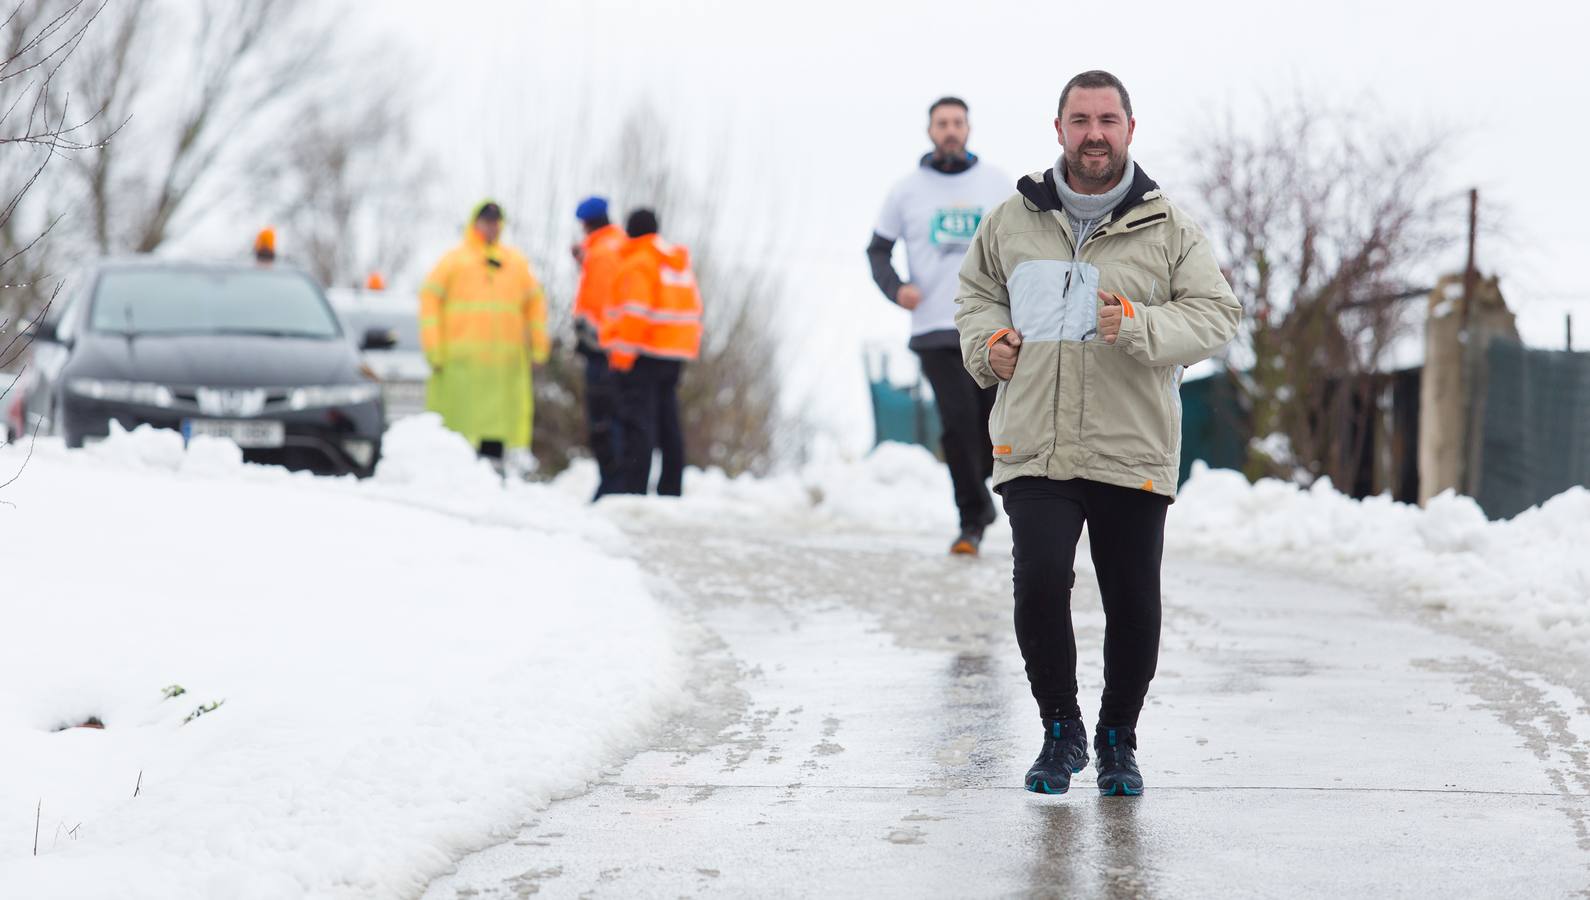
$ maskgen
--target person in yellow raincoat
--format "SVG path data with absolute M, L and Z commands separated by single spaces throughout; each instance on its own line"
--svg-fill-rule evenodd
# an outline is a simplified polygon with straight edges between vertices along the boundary
M 420 294 L 420 334 L 422 349 L 432 370 L 427 387 L 427 408 L 441 414 L 445 424 L 488 455 L 500 447 L 507 467 L 528 469 L 533 409 L 531 365 L 545 363 L 550 351 L 545 296 L 525 256 L 499 242 L 505 218 L 497 202 L 486 200 L 473 209 L 463 242 L 445 255 L 424 281 Z

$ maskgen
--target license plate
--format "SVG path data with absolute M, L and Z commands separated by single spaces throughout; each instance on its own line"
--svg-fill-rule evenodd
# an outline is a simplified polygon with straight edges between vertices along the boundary
M 393 418 L 418 411 L 423 411 L 426 401 L 426 385 L 422 382 L 390 381 L 383 384 L 383 397 L 389 417 Z
M 182 430 L 185 439 L 190 440 L 197 435 L 228 439 L 243 449 L 278 448 L 285 444 L 285 430 L 283 422 L 268 420 L 215 420 L 192 419 L 184 421 Z

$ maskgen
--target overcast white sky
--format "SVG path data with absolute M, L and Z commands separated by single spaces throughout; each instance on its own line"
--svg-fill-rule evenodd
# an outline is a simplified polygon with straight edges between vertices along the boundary
M 923 133 L 926 104 L 943 93 L 962 95 L 972 106 L 972 150 L 1014 175 L 1048 166 L 1056 154 L 1051 122 L 1058 89 L 1076 71 L 1104 67 L 1121 77 L 1132 93 L 1138 124 L 1133 156 L 1176 198 L 1187 191 L 1187 141 L 1223 109 L 1254 111 L 1260 94 L 1297 90 L 1330 102 L 1371 102 L 1416 128 L 1445 127 L 1455 135 L 1447 178 L 1452 193 L 1478 186 L 1483 219 L 1497 230 L 1480 238 L 1481 267 L 1498 273 L 1532 344 L 1562 346 L 1562 312 L 1578 311 L 1580 345 L 1590 345 L 1590 281 L 1586 275 L 1584 154 L 1590 142 L 1590 62 L 1582 46 L 1590 21 L 1585 5 L 1535 0 L 1508 3 L 1344 2 L 1312 6 L 1271 2 L 1134 3 L 1102 6 L 1092 15 L 1076 4 L 995 2 L 816 2 L 780 4 L 727 0 L 633 3 L 610 0 L 362 0 L 369 24 L 407 38 L 426 81 L 425 134 L 447 161 L 439 195 L 459 216 L 437 225 L 423 256 L 442 251 L 475 198 L 494 191 L 479 144 L 496 143 L 494 169 L 569 123 L 582 104 L 600 128 L 638 101 L 653 102 L 706 168 L 725 156 L 734 183 L 766 186 L 734 191 L 725 214 L 749 222 L 777 221 L 795 289 L 784 325 L 799 333 L 803 372 L 826 372 L 821 392 L 861 379 L 858 338 L 904 348 L 906 317 L 882 299 L 870 282 L 862 253 L 882 196 L 928 147 Z M 848 432 L 867 421 L 865 393 L 824 400 L 834 428 Z M 575 230 L 570 209 L 518 210 L 514 227 Z M 690 173 L 708 183 L 722 183 L 722 170 Z

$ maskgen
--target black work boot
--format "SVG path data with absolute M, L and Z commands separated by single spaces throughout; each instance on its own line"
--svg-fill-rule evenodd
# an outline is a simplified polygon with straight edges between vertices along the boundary
M 959 535 L 952 544 L 949 553 L 953 555 L 964 555 L 975 556 L 979 555 L 984 528 L 975 525 L 963 527 Z
M 1143 791 L 1143 781 L 1135 757 L 1136 740 L 1134 727 L 1128 726 L 1108 726 L 1100 724 L 1097 729 L 1094 741 L 1097 758 L 1095 765 L 1100 794 L 1104 796 L 1139 796 Z
M 1084 768 L 1088 760 L 1085 726 L 1080 718 L 1062 719 L 1049 719 L 1044 719 L 1045 737 L 1041 751 L 1025 778 L 1026 789 L 1033 792 L 1052 794 L 1064 794 L 1069 788 L 1071 776 Z
M 963 523 L 960 534 L 952 544 L 950 551 L 951 555 L 970 555 L 975 556 L 979 554 L 981 541 L 987 527 L 995 522 L 997 515 L 991 506 L 978 520 L 970 523 Z

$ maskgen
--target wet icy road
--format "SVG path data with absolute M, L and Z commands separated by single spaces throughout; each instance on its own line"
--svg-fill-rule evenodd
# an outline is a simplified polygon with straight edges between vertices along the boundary
M 463 861 L 457 873 L 433 884 L 426 898 L 765 896 L 967 897 L 1590 896 L 1590 767 L 1584 742 L 1590 722 L 1580 698 L 1489 643 L 1421 620 L 1419 612 L 1318 582 L 1174 557 L 1167 559 L 1165 632 L 1159 673 L 1141 722 L 1139 757 L 1149 789 L 1140 799 L 1098 798 L 1087 768 L 1066 797 L 1042 797 L 1021 790 L 1021 777 L 1042 739 L 1010 628 L 1009 534 L 995 533 L 979 562 L 944 558 L 940 541 L 911 535 L 814 532 L 803 523 L 760 523 L 727 515 L 704 531 L 701 518 L 656 505 L 635 507 L 631 530 L 702 641 L 693 704 L 657 741 L 595 788 L 537 814 L 516 839 Z M 1085 715 L 1096 709 L 1103 617 L 1084 551 L 1075 601 Z

